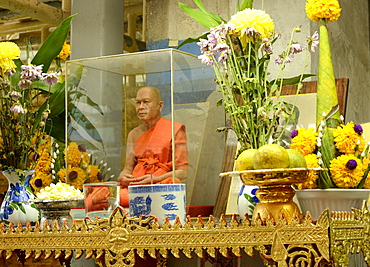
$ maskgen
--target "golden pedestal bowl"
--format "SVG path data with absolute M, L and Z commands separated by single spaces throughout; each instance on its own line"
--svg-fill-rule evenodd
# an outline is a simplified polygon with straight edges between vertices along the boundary
M 264 223 L 268 218 L 272 218 L 276 224 L 282 217 L 290 224 L 294 217 L 302 218 L 302 214 L 298 206 L 293 200 L 295 193 L 295 191 L 292 185 L 304 182 L 307 178 L 310 171 L 317 170 L 310 168 L 285 168 L 283 169 L 273 169 L 251 170 L 245 170 L 247 171 L 221 173 L 220 176 L 230 175 L 239 176 L 243 184 L 258 186 L 259 188 L 256 193 L 256 195 L 260 202 L 255 206 L 252 218 L 252 222 L 256 222 L 257 219 L 261 219 Z

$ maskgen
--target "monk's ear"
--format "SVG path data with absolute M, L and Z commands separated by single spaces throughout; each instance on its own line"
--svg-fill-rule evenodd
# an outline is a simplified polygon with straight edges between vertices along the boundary
M 160 111 L 161 111 L 164 105 L 164 102 L 162 101 L 159 102 L 159 107 Z

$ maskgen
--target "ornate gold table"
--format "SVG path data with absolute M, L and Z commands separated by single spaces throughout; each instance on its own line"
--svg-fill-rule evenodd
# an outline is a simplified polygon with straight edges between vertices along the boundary
M 148 255 L 154 258 L 166 258 L 171 254 L 177 258 L 181 255 L 188 257 L 196 256 L 200 257 L 209 256 L 214 257 L 219 253 L 226 257 L 233 255 L 240 256 L 243 250 L 249 255 L 253 255 L 253 250 L 258 251 L 263 258 L 265 266 L 347 266 L 348 262 L 347 254 L 362 251 L 366 261 L 370 251 L 370 216 L 365 202 L 363 208 L 349 212 L 334 212 L 330 214 L 328 210 L 324 211 L 315 223 L 308 214 L 302 217 L 302 221 L 295 217 L 289 225 L 282 217 L 277 224 L 272 219 L 251 221 L 246 219 L 239 222 L 235 215 L 228 221 L 222 216 L 217 222 L 211 215 L 206 223 L 200 217 L 193 221 L 189 216 L 187 222 L 182 226 L 178 221 L 172 225 L 165 221 L 161 227 L 153 216 L 145 219 L 128 217 L 122 208 L 118 207 L 109 218 L 93 220 L 87 218 L 80 224 L 74 223 L 70 228 L 66 224 L 60 229 L 56 222 L 51 228 L 47 223 L 43 230 L 37 225 L 24 227 L 11 225 L 5 229 L 5 225 L 0 225 L 0 254 L 7 259 L 16 251 L 22 251 L 25 258 L 43 259 L 52 257 L 69 259 L 73 254 L 77 258 L 85 253 L 86 258 L 94 257 L 101 260 L 103 266 L 134 266 L 135 253 L 141 257 Z

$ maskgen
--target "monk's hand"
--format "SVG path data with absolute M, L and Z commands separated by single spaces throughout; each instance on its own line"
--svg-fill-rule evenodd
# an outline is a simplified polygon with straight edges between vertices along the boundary
M 151 184 L 152 182 L 152 178 L 154 178 L 154 175 L 153 177 L 149 174 L 145 175 L 144 175 L 140 177 L 135 178 L 134 182 L 131 182 L 130 185 L 136 185 Z M 155 183 L 154 181 L 153 183 Z
M 130 185 L 131 183 L 135 181 L 135 177 L 132 175 L 127 173 L 121 172 L 118 178 L 118 180 L 120 183 L 121 187 L 126 187 Z

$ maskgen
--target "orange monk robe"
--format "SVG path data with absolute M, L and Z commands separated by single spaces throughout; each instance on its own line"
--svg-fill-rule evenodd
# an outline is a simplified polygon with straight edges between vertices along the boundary
M 140 177 L 147 174 L 151 174 L 154 176 L 159 176 L 168 172 L 172 171 L 172 121 L 162 117 L 158 122 L 139 137 L 134 144 L 134 151 L 137 164 L 134 168 L 132 175 L 135 177 Z M 175 169 L 188 170 L 188 155 L 185 125 L 176 122 L 174 123 L 175 141 L 175 163 L 176 161 Z M 129 207 L 128 196 L 128 187 L 121 187 L 120 200 L 120 205 L 124 207 Z M 173 178 L 169 177 L 157 184 L 169 184 L 173 183 Z M 176 183 L 180 183 L 180 179 L 176 179 Z

